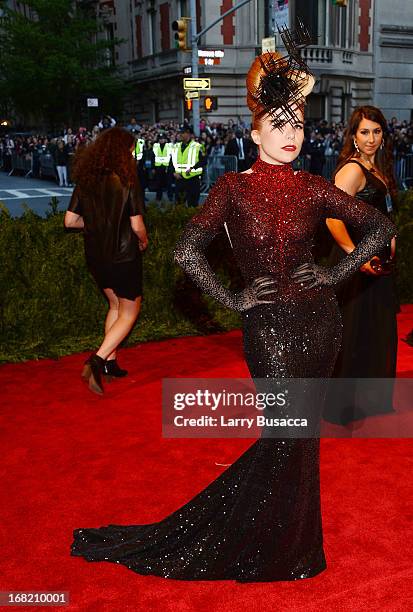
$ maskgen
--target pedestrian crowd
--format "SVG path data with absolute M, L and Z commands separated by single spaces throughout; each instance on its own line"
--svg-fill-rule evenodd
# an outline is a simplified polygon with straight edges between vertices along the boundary
M 133 116 L 123 127 L 135 135 L 136 143 L 135 153 L 139 177 L 143 190 L 149 189 L 156 192 L 156 197 L 160 200 L 165 192 L 168 199 L 179 199 L 182 194 L 191 206 L 198 204 L 201 182 L 207 183 L 205 170 L 208 163 L 225 155 L 236 159 L 235 170 L 242 171 L 251 167 L 257 156 L 257 148 L 251 138 L 250 127 L 239 116 L 237 120 L 230 119 L 225 123 L 200 119 L 200 136 L 196 137 L 186 119 L 182 125 L 175 121 L 159 122 L 151 125 L 142 123 Z M 13 158 L 23 158 L 30 161 L 31 175 L 36 178 L 42 175 L 41 156 L 48 156 L 52 161 L 52 171 L 60 186 L 71 186 L 70 165 L 76 150 L 93 142 L 102 131 L 116 125 L 115 119 L 106 114 L 91 130 L 81 126 L 76 129 L 66 127 L 56 134 L 21 132 L 0 136 L 0 168 L 9 173 L 13 167 Z M 325 120 L 306 121 L 304 143 L 301 155 L 302 164 L 312 173 L 322 175 L 327 164 L 334 165 L 343 145 L 346 125 L 342 123 L 329 123 Z M 406 156 L 413 154 L 413 121 L 400 121 L 394 116 L 387 124 L 393 139 L 396 164 L 402 167 Z

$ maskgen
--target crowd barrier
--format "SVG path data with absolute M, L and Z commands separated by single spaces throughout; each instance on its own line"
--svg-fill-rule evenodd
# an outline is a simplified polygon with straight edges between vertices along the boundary
M 22 173 L 26 177 L 31 175 L 35 178 L 40 177 L 38 178 L 47 177 L 56 178 L 56 172 L 54 158 L 50 153 L 43 153 L 38 156 L 36 161 L 34 160 L 32 155 L 28 154 L 19 155 L 14 153 L 8 161 L 9 168 L 7 168 L 9 177 L 17 171 Z M 36 169 L 34 173 L 34 164 L 37 160 Z M 4 166 L 5 159 L 3 159 L 2 161 Z
M 217 155 L 208 159 L 207 170 L 205 178 L 202 182 L 204 187 L 205 185 L 205 190 L 208 190 L 210 186 L 214 184 L 219 177 L 227 172 L 232 171 L 237 172 L 238 168 L 238 160 L 236 156 L 230 155 Z
M 49 153 L 44 153 L 39 156 L 39 160 L 40 166 L 39 173 L 40 177 L 49 177 L 56 178 L 57 174 L 56 173 L 56 168 L 53 156 Z
M 222 174 L 231 170 L 237 172 L 237 158 L 234 156 L 217 156 L 208 160 L 207 175 L 207 180 L 206 182 L 209 188 Z M 395 174 L 398 186 L 401 190 L 407 190 L 413 188 L 413 153 L 406 156 L 399 156 L 395 157 L 394 164 Z M 331 156 L 326 156 L 322 172 L 323 176 L 330 181 L 333 177 L 337 162 L 337 156 L 333 155 Z M 304 170 L 309 171 L 310 165 L 310 159 L 306 156 L 300 156 L 294 161 L 293 165 L 296 170 Z
M 4 154 L 0 157 L 0 168 L 4 168 L 10 176 L 15 172 L 20 172 L 26 177 L 31 175 L 35 178 L 49 177 L 55 179 L 57 175 L 53 156 L 49 153 L 44 153 L 39 155 L 35 163 L 36 167 L 34 170 L 33 156 L 28 154 L 20 155 L 14 154 L 8 160 Z M 207 167 L 201 182 L 201 191 L 206 192 L 214 184 L 219 177 L 227 172 L 238 170 L 236 156 L 220 155 L 208 158 Z M 403 156 L 395 156 L 394 167 L 397 183 L 400 189 L 405 190 L 413 188 L 413 153 Z M 337 155 L 326 156 L 322 173 L 325 178 L 332 180 L 337 161 Z M 310 170 L 310 159 L 306 156 L 299 156 L 293 164 L 296 169 Z
M 16 171 L 22 171 L 25 177 L 26 177 L 32 174 L 32 155 L 27 154 L 21 155 L 16 154 L 12 154 L 11 159 L 11 168 L 8 174 L 10 176 Z

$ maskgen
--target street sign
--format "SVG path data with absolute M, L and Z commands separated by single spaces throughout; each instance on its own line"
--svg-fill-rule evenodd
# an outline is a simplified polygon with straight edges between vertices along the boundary
M 200 94 L 199 91 L 194 91 L 188 90 L 187 92 L 186 90 L 185 96 L 186 100 L 198 99 L 200 98 Z
M 272 52 L 276 50 L 275 37 L 270 37 L 266 38 L 263 38 L 261 43 L 262 53 L 268 52 Z
M 190 75 L 192 72 L 192 66 L 185 66 L 183 69 L 183 74 Z
M 224 50 L 217 49 L 211 50 L 205 50 L 199 49 L 198 52 L 198 57 L 219 58 L 223 58 L 225 54 Z
M 99 105 L 98 98 L 87 98 L 87 107 L 98 107 Z
M 218 57 L 213 58 L 205 57 L 200 57 L 198 61 L 198 64 L 201 65 L 206 65 L 210 66 L 215 65 L 220 65 L 221 61 L 222 60 Z
M 183 78 L 183 86 L 185 90 L 189 90 L 200 89 L 207 90 L 211 89 L 211 78 L 206 78 L 201 77 L 199 78 Z

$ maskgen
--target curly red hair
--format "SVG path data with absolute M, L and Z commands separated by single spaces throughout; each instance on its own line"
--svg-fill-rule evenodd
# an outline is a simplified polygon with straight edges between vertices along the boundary
M 71 171 L 71 175 L 75 183 L 87 190 L 93 190 L 100 180 L 103 175 L 113 173 L 117 174 L 122 184 L 126 186 L 136 183 L 136 163 L 131 154 L 131 149 L 134 145 L 135 139 L 133 135 L 124 129 L 117 127 L 113 127 L 102 132 L 92 144 L 79 148 L 76 153 Z

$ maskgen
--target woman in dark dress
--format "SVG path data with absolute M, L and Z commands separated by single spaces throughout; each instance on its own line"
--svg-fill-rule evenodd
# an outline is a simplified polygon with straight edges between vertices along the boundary
M 354 379 L 360 380 L 344 380 L 340 383 L 334 381 L 333 393 L 328 395 L 323 417 L 330 422 L 344 424 L 357 419 L 393 411 L 392 402 L 393 385 L 391 381 L 373 384 L 363 379 L 374 378 L 394 378 L 396 374 L 397 344 L 397 326 L 396 315 L 398 307 L 392 263 L 395 253 L 395 238 L 369 260 L 365 262 L 353 276 L 337 287 L 336 292 L 343 319 L 343 340 L 333 374 L 333 378 Z M 356 108 L 350 119 L 343 150 L 339 157 L 335 177 L 335 185 L 349 194 L 369 204 L 388 217 L 392 216 L 392 197 L 397 189 L 393 173 L 392 144 L 387 129 L 387 122 L 379 109 L 369 106 Z M 327 219 L 327 225 L 337 243 L 333 248 L 330 257 L 330 265 L 335 265 L 347 254 L 352 252 L 362 236 L 357 229 L 348 231 L 344 223 L 336 219 Z
M 303 96 L 310 92 L 314 82 L 301 63 L 295 64 L 295 54 L 288 63 L 276 53 L 266 53 L 255 59 L 247 76 L 248 103 L 253 112 L 253 137 L 260 150 L 260 158 L 244 173 L 229 172 L 220 178 L 211 190 L 204 205 L 187 226 L 176 248 L 175 258 L 193 280 L 209 295 L 242 314 L 245 356 L 253 378 L 324 377 L 331 374 L 340 339 L 340 317 L 332 285 L 347 277 L 394 235 L 394 226 L 378 212 L 352 198 L 322 178 L 293 170 L 291 163 L 298 155 L 303 141 Z M 93 561 L 104 560 L 121 564 L 140 574 L 149 574 L 181 580 L 235 580 L 243 582 L 294 580 L 313 577 L 325 569 L 319 492 L 319 438 L 287 439 L 261 437 L 232 465 L 188 503 L 160 522 L 146 525 L 110 526 L 75 530 L 72 554 Z M 333 215 L 360 229 L 364 235 L 356 250 L 331 271 L 314 265 L 311 253 L 312 241 L 317 225 Z M 236 258 L 247 287 L 237 294 L 224 287 L 208 265 L 204 251 L 217 233 L 223 232 L 224 223 L 228 228 Z M 321 405 L 316 405 L 314 418 L 320 418 Z
M 125 130 L 116 127 L 104 131 L 93 144 L 79 150 L 74 161 L 72 176 L 77 184 L 65 216 L 65 227 L 83 229 L 85 252 L 87 265 L 97 284 L 108 300 L 109 308 L 105 322 L 105 336 L 100 347 L 86 362 L 81 375 L 87 382 L 92 392 L 103 394 L 102 374 L 108 379 L 125 376 L 127 372 L 119 367 L 116 358 L 116 349 L 130 331 L 139 313 L 142 291 L 142 252 L 147 247 L 147 236 L 143 218 L 143 206 L 140 186 L 137 181 L 135 163 L 132 154 L 135 144 L 134 136 Z

